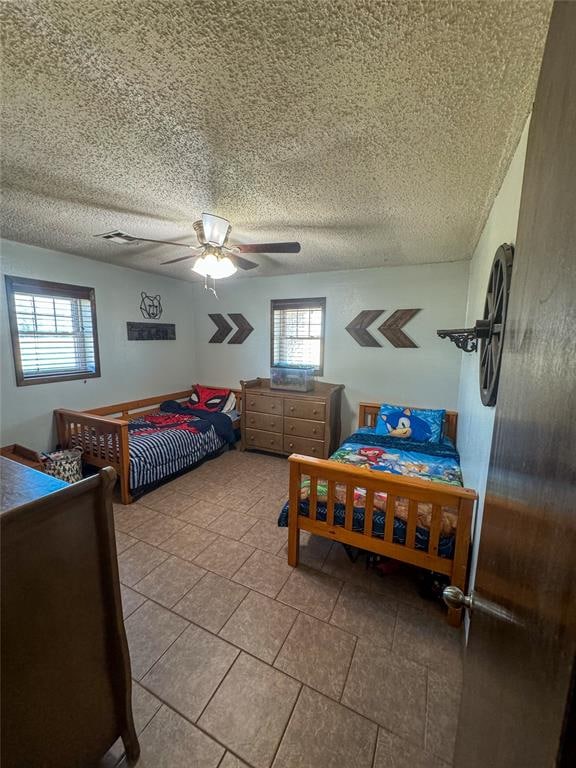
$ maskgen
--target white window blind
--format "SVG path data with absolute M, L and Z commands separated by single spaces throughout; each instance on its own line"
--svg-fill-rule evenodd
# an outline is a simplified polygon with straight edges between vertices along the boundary
M 19 384 L 39 383 L 74 378 L 86 378 L 100 375 L 95 320 L 94 291 L 88 288 L 17 278 L 7 277 L 11 328 L 17 380 Z
M 308 365 L 313 366 L 318 374 L 322 376 L 323 364 L 325 297 L 316 299 L 272 300 L 272 326 L 271 365 L 301 366 Z

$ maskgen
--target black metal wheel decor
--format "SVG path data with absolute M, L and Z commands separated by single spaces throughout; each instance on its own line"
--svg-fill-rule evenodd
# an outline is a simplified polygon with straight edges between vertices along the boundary
M 492 406 L 496 403 L 506 322 L 514 251 L 512 246 L 508 244 L 502 244 L 496 252 L 490 274 L 484 308 L 483 321 L 477 321 L 477 337 L 480 341 L 479 382 L 482 403 L 486 406 Z

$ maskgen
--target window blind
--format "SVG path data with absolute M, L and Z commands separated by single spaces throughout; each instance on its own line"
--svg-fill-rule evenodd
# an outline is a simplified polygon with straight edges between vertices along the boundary
M 322 375 L 323 361 L 325 299 L 284 300 L 272 300 L 272 348 L 271 365 L 313 366 L 318 374 Z
M 99 365 L 95 321 L 95 312 L 93 291 L 87 288 L 16 278 L 7 278 L 12 336 L 17 378 L 20 383 L 35 383 L 72 378 L 85 378 L 99 375 Z

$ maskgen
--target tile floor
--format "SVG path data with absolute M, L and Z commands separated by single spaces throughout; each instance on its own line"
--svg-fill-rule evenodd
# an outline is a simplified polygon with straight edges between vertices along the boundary
M 302 534 L 301 565 L 293 570 L 286 561 L 287 530 L 276 527 L 276 519 L 287 492 L 288 464 L 284 459 L 232 450 L 153 492 L 128 507 L 114 505 L 124 613 L 132 663 L 134 712 L 142 749 L 141 768 L 446 768 L 452 761 L 461 683 L 461 632 L 447 626 L 441 608 L 418 597 L 414 570 L 402 567 L 392 575 L 378 576 L 360 561 L 352 564 L 340 545 Z M 120 744 L 115 744 L 103 765 L 125 765 Z

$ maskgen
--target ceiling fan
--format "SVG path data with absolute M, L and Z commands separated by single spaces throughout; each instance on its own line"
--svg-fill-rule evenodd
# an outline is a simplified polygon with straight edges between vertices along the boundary
M 232 227 L 228 220 L 211 214 L 203 213 L 202 218 L 193 224 L 198 240 L 198 245 L 133 236 L 117 230 L 95 236 L 115 243 L 124 244 L 137 244 L 141 242 L 149 242 L 186 248 L 196 252 L 164 262 L 165 265 L 172 264 L 195 258 L 192 270 L 205 278 L 219 279 L 231 276 L 239 269 L 250 270 L 259 266 L 257 263 L 244 258 L 238 254 L 245 253 L 299 253 L 301 248 L 298 242 L 229 245 L 228 240 Z

